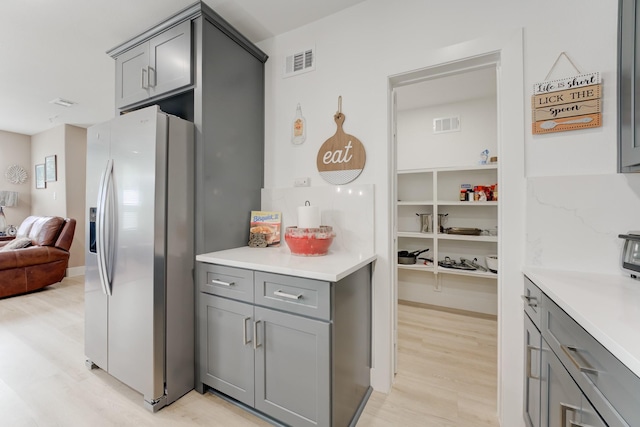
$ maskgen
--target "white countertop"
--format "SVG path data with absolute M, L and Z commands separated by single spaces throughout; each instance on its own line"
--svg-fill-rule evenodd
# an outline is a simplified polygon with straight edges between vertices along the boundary
M 336 282 L 364 266 L 374 261 L 376 257 L 375 253 L 360 254 L 345 252 L 334 252 L 330 251 L 326 256 L 308 257 L 292 255 L 287 247 L 265 248 L 253 248 L 246 246 L 238 248 L 202 254 L 196 256 L 197 261 L 255 270 L 328 281 Z
M 546 294 L 634 373 L 640 377 L 640 280 L 635 280 L 626 275 L 585 273 L 542 269 L 529 267 L 524 269 L 524 273 Z

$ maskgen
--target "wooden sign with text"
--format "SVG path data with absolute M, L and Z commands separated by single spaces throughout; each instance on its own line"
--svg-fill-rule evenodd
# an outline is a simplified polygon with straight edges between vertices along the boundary
M 600 74 L 596 72 L 582 75 L 538 83 L 534 84 L 534 94 L 532 98 L 532 134 L 548 133 L 597 127 L 601 126 L 601 88 Z
M 342 127 L 345 120 L 345 115 L 341 113 L 337 113 L 333 116 L 337 126 L 335 135 L 326 140 L 321 147 L 317 156 L 317 168 L 322 178 L 329 183 L 339 185 L 346 184 L 358 177 L 364 168 L 366 160 L 366 154 L 363 144 L 354 136 L 345 133 Z

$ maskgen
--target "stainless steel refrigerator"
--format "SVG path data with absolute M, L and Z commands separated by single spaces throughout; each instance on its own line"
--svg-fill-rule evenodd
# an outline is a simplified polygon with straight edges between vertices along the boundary
M 194 387 L 194 287 L 193 278 L 194 256 L 194 171 L 194 128 L 192 123 L 161 112 L 156 105 L 120 116 L 108 122 L 90 127 L 87 138 L 87 240 L 85 286 L 85 350 L 88 368 L 99 367 L 143 395 L 145 406 L 154 412 L 185 394 Z

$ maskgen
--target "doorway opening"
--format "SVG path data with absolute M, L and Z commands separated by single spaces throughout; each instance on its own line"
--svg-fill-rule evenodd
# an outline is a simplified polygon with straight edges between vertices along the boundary
M 500 143 L 498 99 L 500 68 L 500 53 L 492 53 L 423 69 L 390 77 L 392 135 L 391 186 L 392 214 L 392 254 L 399 254 L 393 273 L 394 303 L 394 343 L 393 360 L 396 383 L 409 376 L 414 385 L 422 381 L 425 388 L 442 396 L 451 395 L 482 403 L 486 410 L 486 425 L 494 425 L 497 408 L 498 299 L 501 282 L 497 261 L 500 257 Z M 451 400 L 443 405 L 454 405 Z

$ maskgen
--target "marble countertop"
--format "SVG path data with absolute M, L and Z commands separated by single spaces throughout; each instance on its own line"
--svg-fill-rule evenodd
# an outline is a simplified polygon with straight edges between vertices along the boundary
M 606 348 L 640 378 L 640 280 L 635 280 L 624 274 L 604 274 L 573 272 L 529 267 L 524 269 L 524 274 Z
M 315 257 L 308 257 L 292 255 L 287 247 L 267 248 L 252 248 L 248 246 L 196 255 L 197 261 L 255 270 L 327 281 L 336 282 L 364 266 L 374 261 L 377 256 L 373 253 L 366 254 L 345 252 L 334 252 L 330 250 L 327 255 Z

